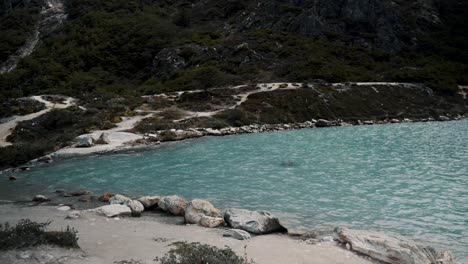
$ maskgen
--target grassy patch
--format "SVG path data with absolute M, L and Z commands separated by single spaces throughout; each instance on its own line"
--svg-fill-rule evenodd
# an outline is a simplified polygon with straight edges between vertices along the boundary
M 237 255 L 231 248 L 227 247 L 223 249 L 208 245 L 197 243 L 177 242 L 172 244 L 175 248 L 171 249 L 165 256 L 155 259 L 156 263 L 165 264 L 188 264 L 199 263 L 222 264 L 255 264 L 254 260 L 248 260 L 246 253 L 243 257 Z
M 10 226 L 8 223 L 0 224 L 0 250 L 6 250 L 19 249 L 38 246 L 41 245 L 53 245 L 68 248 L 79 248 L 77 241 L 78 241 L 77 232 L 76 230 L 67 226 L 65 230 L 57 232 L 58 231 L 49 232 L 44 230 L 50 225 L 50 222 L 40 223 L 33 222 L 28 219 L 22 219 L 14 226 Z

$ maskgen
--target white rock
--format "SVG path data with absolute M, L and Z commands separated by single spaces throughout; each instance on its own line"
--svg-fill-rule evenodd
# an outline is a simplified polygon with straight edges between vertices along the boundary
M 109 133 L 104 132 L 104 133 L 101 134 L 99 138 L 95 143 L 98 144 L 110 144 Z
M 117 194 L 117 195 L 114 196 L 109 200 L 110 204 L 125 204 L 133 200 L 125 196 Z
M 82 148 L 86 148 L 91 147 L 94 145 L 95 139 L 91 136 L 93 135 L 82 135 L 77 138 L 78 142 L 76 145 L 76 147 Z
M 215 228 L 221 226 L 223 226 L 225 223 L 224 219 L 219 217 L 215 217 L 205 216 L 206 215 L 202 216 L 198 224 L 201 226 L 211 228 Z
M 371 257 L 376 260 L 391 264 L 430 264 L 434 263 L 445 264 L 449 264 L 453 263 L 453 256 L 448 252 L 439 253 L 432 247 L 420 244 L 410 239 L 395 235 L 381 233 L 377 232 L 354 230 L 337 228 L 336 233 L 341 242 L 349 243 L 351 250 Z
M 139 216 L 143 213 L 144 209 L 144 207 L 142 203 L 136 200 L 132 200 L 124 204 L 127 206 L 131 209 L 132 213 L 132 216 Z
M 57 210 L 62 211 L 67 211 L 71 210 L 71 207 L 67 206 L 60 206 L 62 207 L 58 207 Z
M 81 213 L 78 211 L 72 211 L 68 213 L 66 217 L 68 219 L 76 219 L 81 217 Z
M 222 218 L 222 212 L 214 207 L 209 201 L 199 199 L 195 199 L 190 202 L 185 210 L 185 219 L 187 223 L 194 224 L 200 224 L 200 221 L 203 216 L 208 216 L 213 217 Z
M 111 204 L 94 209 L 90 210 L 101 214 L 102 214 L 108 217 L 125 216 L 131 215 L 132 213 L 131 209 L 127 206 L 125 205 L 115 204 Z
M 243 230 L 237 229 L 229 229 L 231 230 L 226 230 L 223 234 L 224 237 L 230 237 L 234 238 L 238 240 L 246 240 L 251 239 L 251 235 L 247 232 Z

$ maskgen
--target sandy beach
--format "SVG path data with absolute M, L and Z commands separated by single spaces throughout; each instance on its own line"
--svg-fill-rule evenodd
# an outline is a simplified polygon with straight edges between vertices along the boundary
M 79 244 L 83 252 L 79 254 L 80 258 L 72 260 L 68 263 L 84 263 L 95 264 L 126 260 L 140 260 L 144 263 L 154 263 L 153 259 L 158 256 L 162 256 L 170 249 L 169 244 L 179 241 L 198 242 L 220 247 L 229 246 L 239 255 L 244 255 L 245 245 L 248 257 L 260 264 L 283 263 L 298 264 L 364 264 L 372 262 L 337 246 L 334 242 L 325 242 L 314 245 L 292 238 L 284 234 L 274 234 L 254 237 L 250 240 L 240 241 L 232 238 L 222 237 L 224 229 L 212 229 L 191 225 L 179 225 L 183 218 L 148 212 L 140 218 L 124 218 L 110 219 L 88 212 L 82 213 L 82 217 L 78 219 L 65 219 L 67 212 L 59 211 L 55 206 L 42 206 L 28 207 L 8 204 L 0 206 L 0 222 L 16 223 L 20 219 L 28 218 L 38 222 L 52 221 L 49 230 L 60 230 L 69 226 L 78 230 Z M 5 258 L 8 252 L 0 252 L 0 261 Z

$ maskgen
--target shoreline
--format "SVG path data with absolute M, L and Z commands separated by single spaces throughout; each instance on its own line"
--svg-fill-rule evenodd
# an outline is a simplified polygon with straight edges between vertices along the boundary
M 463 116 L 453 117 L 442 116 L 438 121 L 432 118 L 414 119 L 394 119 L 377 121 L 373 120 L 360 121 L 354 124 L 345 122 L 341 120 L 335 120 L 331 121 L 325 120 L 314 120 L 301 123 L 279 124 L 267 124 L 261 125 L 255 124 L 239 127 L 231 127 L 219 129 L 207 128 L 191 128 L 184 130 L 179 130 L 161 131 L 157 134 L 141 134 L 129 133 L 141 138 L 128 142 L 120 146 L 110 145 L 97 145 L 87 148 L 67 147 L 24 164 L 13 168 L 7 168 L 0 171 L 0 175 L 6 173 L 28 170 L 38 165 L 51 164 L 76 158 L 84 158 L 92 156 L 99 156 L 149 151 L 156 149 L 157 147 L 189 140 L 210 137 L 221 137 L 243 135 L 247 134 L 268 133 L 297 130 L 334 127 L 343 127 L 362 126 L 385 125 L 416 123 L 447 122 L 462 121 L 468 120 L 468 114 Z M 174 133 L 172 140 L 160 141 L 155 139 L 161 134 L 169 132 Z M 65 150 L 72 150 L 63 154 L 59 153 Z M 103 147 L 111 147 L 104 150 L 99 149 Z
M 249 259 L 253 259 L 257 264 L 278 263 L 349 264 L 363 264 L 378 263 L 367 258 L 363 257 L 341 247 L 331 241 L 323 241 L 316 244 L 311 244 L 304 240 L 296 239 L 286 234 L 277 233 L 265 235 L 255 236 L 248 240 L 238 240 L 223 236 L 224 228 L 216 228 L 212 229 L 194 225 L 180 224 L 182 217 L 175 217 L 160 213 L 149 212 L 140 218 L 107 218 L 88 212 L 82 212 L 82 216 L 77 219 L 65 219 L 67 212 L 60 211 L 51 206 L 19 207 L 15 205 L 0 205 L 0 221 L 13 223 L 23 218 L 29 218 L 34 221 L 43 222 L 53 220 L 50 229 L 57 230 L 70 226 L 78 229 L 79 245 L 86 254 L 81 263 L 111 263 L 124 260 L 141 260 L 145 263 L 152 263 L 153 258 L 163 256 L 170 248 L 171 243 L 182 241 L 203 243 L 222 248 L 229 245 L 240 257 L 246 253 Z

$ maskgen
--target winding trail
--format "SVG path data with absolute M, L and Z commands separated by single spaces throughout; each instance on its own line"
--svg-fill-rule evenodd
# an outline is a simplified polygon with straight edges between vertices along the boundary
M 6 142 L 7 137 L 11 134 L 16 127 L 19 122 L 31 120 L 47 113 L 54 109 L 63 109 L 73 105 L 75 105 L 76 99 L 69 97 L 65 100 L 63 104 L 53 103 L 44 99 L 40 96 L 32 96 L 31 99 L 41 102 L 45 105 L 46 109 L 42 110 L 38 112 L 27 115 L 21 116 L 13 116 L 9 121 L 0 124 L 0 147 L 5 147 L 13 144 L 7 141 Z
M 117 126 L 113 128 L 105 130 L 96 130 L 91 133 L 79 136 L 82 137 L 91 136 L 92 138 L 97 139 L 104 133 L 108 133 L 109 144 L 98 145 L 94 145 L 88 148 L 80 148 L 73 146 L 67 147 L 59 150 L 50 155 L 56 158 L 64 158 L 87 155 L 97 153 L 102 153 L 111 152 L 128 148 L 131 148 L 130 143 L 143 138 L 143 136 L 129 131 L 133 129 L 136 125 L 144 119 L 151 117 L 154 114 L 148 114 L 146 115 L 130 117 L 122 117 L 122 121 L 120 123 L 116 124 Z

